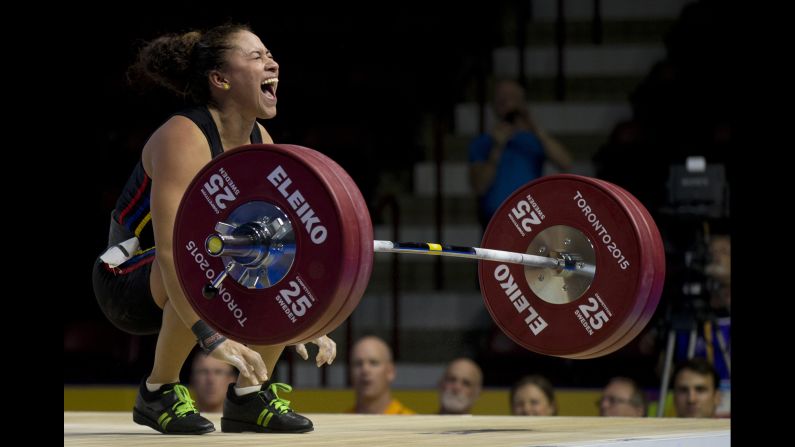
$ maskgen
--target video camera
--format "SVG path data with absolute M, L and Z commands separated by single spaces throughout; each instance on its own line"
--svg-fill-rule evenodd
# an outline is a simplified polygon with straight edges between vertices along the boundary
M 687 158 L 684 164 L 672 164 L 669 168 L 669 176 L 667 184 L 668 192 L 668 204 L 675 214 L 716 219 L 729 218 L 729 190 L 726 178 L 725 166 L 721 164 L 708 164 L 703 156 L 692 156 Z

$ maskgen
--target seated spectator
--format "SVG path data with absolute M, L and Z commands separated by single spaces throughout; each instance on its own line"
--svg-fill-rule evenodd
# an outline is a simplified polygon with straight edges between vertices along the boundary
M 237 381 L 238 371 L 231 365 L 209 356 L 203 352 L 197 350 L 194 354 L 190 376 L 190 385 L 196 400 L 196 405 L 200 412 L 222 412 L 229 384 Z
M 475 362 L 467 358 L 459 358 L 452 361 L 448 366 L 439 383 L 439 414 L 469 414 L 480 394 L 482 387 L 482 382 L 483 378 L 481 369 Z
M 552 416 L 557 415 L 557 408 L 553 386 L 548 379 L 540 375 L 529 375 L 522 378 L 514 384 L 510 391 L 511 414 L 516 415 L 539 416 Z
M 396 376 L 391 349 L 382 339 L 374 336 L 365 336 L 356 342 L 351 352 L 350 366 L 351 378 L 356 396 L 355 406 L 348 412 L 366 414 L 416 414 L 413 410 L 406 407 L 396 399 L 392 399 L 390 387 Z
M 597 403 L 600 416 L 646 417 L 647 401 L 645 395 L 634 380 L 624 377 L 614 377 L 608 383 L 603 391 L 603 395 Z
M 678 417 L 705 418 L 715 417 L 717 408 L 720 403 L 721 395 L 717 387 L 719 380 L 718 375 L 713 365 L 703 358 L 693 358 L 678 364 L 673 374 L 674 392 L 674 403 Z
M 731 243 L 730 236 L 726 235 L 718 235 L 712 237 L 709 244 L 709 262 L 705 267 L 705 273 L 709 279 L 710 301 L 710 306 L 717 311 L 722 311 L 728 314 L 730 309 L 731 291 Z

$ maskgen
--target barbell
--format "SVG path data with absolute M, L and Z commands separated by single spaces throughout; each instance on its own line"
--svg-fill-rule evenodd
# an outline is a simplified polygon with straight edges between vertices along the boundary
M 216 330 L 239 342 L 263 345 L 302 343 L 333 331 L 355 310 L 369 282 L 375 252 L 447 256 L 479 260 L 478 274 L 483 301 L 497 326 L 511 339 L 528 350 L 554 356 L 585 359 L 606 355 L 626 345 L 645 327 L 657 307 L 665 276 L 664 249 L 659 231 L 647 210 L 634 196 L 618 186 L 599 179 L 569 174 L 544 176 L 519 188 L 502 203 L 488 224 L 480 247 L 373 240 L 373 229 L 368 209 L 359 189 L 342 167 L 320 152 L 297 145 L 258 144 L 232 149 L 213 159 L 193 178 L 178 208 L 174 230 L 174 260 L 182 290 L 199 316 Z

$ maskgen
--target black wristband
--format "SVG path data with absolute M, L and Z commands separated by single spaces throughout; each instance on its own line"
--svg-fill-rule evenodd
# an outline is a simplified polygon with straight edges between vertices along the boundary
M 197 343 L 204 352 L 208 354 L 214 350 L 219 345 L 225 341 L 227 337 L 225 337 L 214 330 L 202 320 L 199 320 L 190 328 L 197 337 Z

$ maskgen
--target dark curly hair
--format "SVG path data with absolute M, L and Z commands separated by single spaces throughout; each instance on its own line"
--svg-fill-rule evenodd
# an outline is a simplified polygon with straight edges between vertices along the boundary
M 711 377 L 713 382 L 713 390 L 717 389 L 720 383 L 720 378 L 718 373 L 713 364 L 703 358 L 696 357 L 681 361 L 676 366 L 672 375 L 675 384 L 678 375 L 684 370 L 689 370 L 704 376 Z
M 127 77 L 131 84 L 143 86 L 148 83 L 153 83 L 164 87 L 181 97 L 200 105 L 213 102 L 207 80 L 210 71 L 220 68 L 224 62 L 224 52 L 232 48 L 230 44 L 231 36 L 241 31 L 251 31 L 249 26 L 241 24 L 223 24 L 204 31 L 191 31 L 181 34 L 171 34 L 158 37 L 146 43 L 138 53 L 136 61 L 127 71 Z

